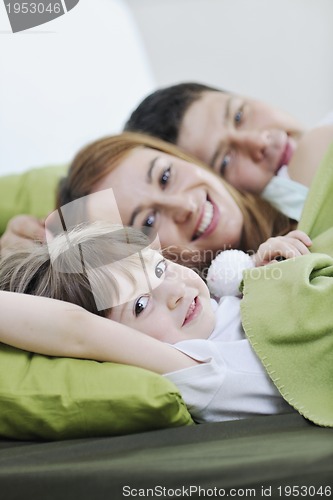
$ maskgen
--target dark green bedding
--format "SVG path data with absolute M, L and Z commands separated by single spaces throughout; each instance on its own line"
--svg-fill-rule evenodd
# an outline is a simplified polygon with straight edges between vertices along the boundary
M 328 487 L 333 485 L 333 429 L 323 428 L 313 425 L 296 413 L 286 415 L 263 417 L 238 421 L 205 424 L 110 438 L 94 438 L 55 442 L 34 443 L 13 441 L 0 441 L 0 473 L 1 497 L 5 500 L 23 499 L 64 500 L 88 499 L 99 500 L 140 497 L 157 498 L 171 498 L 172 494 L 182 498 L 205 498 L 203 494 L 189 487 L 206 489 L 206 498 L 216 491 L 217 499 L 219 489 L 225 489 L 225 497 L 244 498 L 264 498 L 262 487 L 270 498 L 288 498 L 286 486 L 304 486 L 302 493 L 318 491 L 311 498 L 330 498 Z M 299 494 L 299 498 L 309 498 L 310 495 Z M 164 487 L 167 494 L 162 495 Z M 132 497 L 126 496 L 131 491 Z

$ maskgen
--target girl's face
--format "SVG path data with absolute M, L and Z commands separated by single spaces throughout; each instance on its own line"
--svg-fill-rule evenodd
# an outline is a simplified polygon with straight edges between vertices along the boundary
M 161 341 L 173 344 L 180 341 L 196 338 L 208 338 L 214 329 L 215 323 L 215 318 L 208 289 L 203 281 L 194 271 L 164 259 L 159 252 L 149 249 L 144 249 L 140 256 L 136 253 L 137 265 L 133 266 L 133 255 L 131 259 L 132 265 L 126 266 L 132 277 L 127 276 L 122 271 L 117 272 L 113 267 L 111 271 L 117 281 L 120 292 L 120 304 L 112 308 L 110 319 L 131 327 Z
M 150 148 L 138 147 L 129 154 L 116 169 L 115 169 L 93 188 L 92 192 L 112 188 L 123 225 L 138 227 L 146 226 L 157 231 L 162 247 L 173 245 L 185 247 L 194 250 L 209 251 L 213 253 L 221 249 L 239 247 L 243 226 L 243 216 L 236 202 L 216 176 L 202 168 L 178 158 Z M 106 190 L 102 202 L 92 196 L 89 205 L 89 215 L 91 220 L 104 218 L 113 222 L 114 212 L 113 199 L 108 200 Z
M 190 105 L 183 118 L 180 129 L 177 144 L 184 150 L 194 155 L 211 166 L 215 172 L 222 176 L 232 185 L 239 189 L 255 193 L 261 193 L 264 188 L 281 167 L 289 164 L 300 139 L 304 131 L 303 127 L 291 116 L 263 102 L 237 95 L 213 91 L 203 93 L 200 98 Z

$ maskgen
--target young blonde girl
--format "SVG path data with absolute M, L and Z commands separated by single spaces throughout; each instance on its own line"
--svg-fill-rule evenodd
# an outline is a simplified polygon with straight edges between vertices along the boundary
M 0 289 L 15 293 L 2 292 L 2 310 L 1 340 L 15 346 L 50 355 L 80 357 L 131 364 L 164 374 L 176 384 L 196 421 L 225 420 L 244 417 L 260 413 L 267 414 L 291 411 L 270 380 L 247 340 L 241 327 L 239 307 L 240 299 L 228 296 L 218 304 L 211 301 L 208 289 L 202 280 L 193 270 L 165 260 L 142 233 L 130 228 L 123 228 L 97 223 L 92 225 L 82 225 L 58 236 L 46 246 L 36 247 L 32 253 L 17 253 L 3 260 L 0 273 Z M 267 261 L 278 253 L 287 256 L 307 253 L 310 242 L 304 233 L 296 232 L 285 238 L 263 244 L 256 258 L 257 264 Z M 67 301 L 63 303 L 21 294 L 35 295 Z M 23 322 L 30 335 L 24 337 L 20 334 Z M 19 308 L 20 314 L 13 315 L 13 307 Z

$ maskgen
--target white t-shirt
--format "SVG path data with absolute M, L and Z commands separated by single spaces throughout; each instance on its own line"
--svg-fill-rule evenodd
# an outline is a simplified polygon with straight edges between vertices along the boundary
M 290 179 L 287 166 L 283 166 L 278 173 L 278 175 L 274 176 L 265 188 L 261 194 L 261 197 L 268 201 L 282 213 L 299 222 L 303 208 L 309 189 L 304 185 Z
M 284 400 L 268 376 L 246 337 L 241 325 L 240 310 L 240 299 L 236 297 L 223 297 L 219 304 L 212 300 L 217 320 L 216 326 L 209 339 L 196 339 L 179 342 L 173 347 L 204 363 L 164 375 L 172 380 L 179 389 L 186 404 L 194 420 L 199 423 L 213 421 L 220 421 L 240 419 L 261 414 L 269 414 L 286 413 L 294 410 Z
M 308 191 L 309 189 L 304 185 L 290 179 L 287 166 L 283 166 L 279 171 L 277 175 L 272 178 L 261 194 L 261 197 L 269 202 L 282 213 L 299 222 Z M 333 111 L 331 111 L 316 125 L 319 126 L 328 125 L 333 123 Z

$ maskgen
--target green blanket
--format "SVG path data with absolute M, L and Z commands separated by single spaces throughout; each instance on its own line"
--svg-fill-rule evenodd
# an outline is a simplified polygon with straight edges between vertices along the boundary
M 313 241 L 312 254 L 248 271 L 244 275 L 244 297 L 241 308 L 244 329 L 253 347 L 282 396 L 302 415 L 318 425 L 333 427 L 333 259 L 333 144 L 331 146 L 314 181 L 303 212 L 299 228 L 308 233 Z

